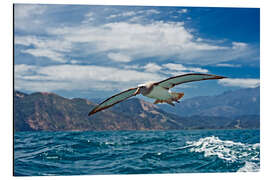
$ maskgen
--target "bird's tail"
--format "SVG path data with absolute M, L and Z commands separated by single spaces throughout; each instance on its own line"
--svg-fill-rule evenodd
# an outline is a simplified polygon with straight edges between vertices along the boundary
M 184 95 L 184 93 L 181 93 L 171 92 L 172 97 L 173 95 L 172 101 L 174 101 L 178 102 L 178 100 L 182 98 Z

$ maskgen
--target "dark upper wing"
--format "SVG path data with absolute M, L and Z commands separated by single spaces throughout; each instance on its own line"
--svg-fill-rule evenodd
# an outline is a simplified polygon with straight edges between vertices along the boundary
M 129 89 L 113 96 L 109 98 L 97 106 L 88 114 L 89 116 L 97 112 L 110 107 L 117 103 L 118 103 L 135 95 L 137 95 L 134 93 L 136 93 L 138 88 L 133 88 Z
M 155 83 L 155 85 L 158 85 L 168 89 L 172 88 L 176 85 L 189 82 L 196 81 L 212 79 L 221 79 L 226 77 L 213 75 L 207 74 L 196 73 L 192 73 L 190 74 L 186 74 L 173 77 L 171 77 L 165 80 Z

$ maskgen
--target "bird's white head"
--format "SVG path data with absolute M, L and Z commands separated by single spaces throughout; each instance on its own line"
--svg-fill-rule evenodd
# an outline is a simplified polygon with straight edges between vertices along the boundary
M 141 88 L 146 86 L 146 84 L 139 84 L 137 87 Z
M 153 82 L 146 82 L 148 83 L 140 84 L 137 86 L 141 88 L 144 87 L 149 88 L 155 83 Z
M 148 94 L 151 90 L 154 83 L 150 82 L 149 83 L 141 84 L 138 85 L 139 90 L 140 88 L 140 93 L 144 95 Z

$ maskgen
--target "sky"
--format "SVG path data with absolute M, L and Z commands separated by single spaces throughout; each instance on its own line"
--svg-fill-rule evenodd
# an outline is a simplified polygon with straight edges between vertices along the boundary
M 36 4 L 14 4 L 14 89 L 27 93 L 38 92 L 53 92 L 68 98 L 79 97 L 91 99 L 104 99 L 129 88 L 135 87 L 139 84 L 151 81 L 160 81 L 169 77 L 189 73 L 203 73 L 221 75 L 229 78 L 223 79 L 187 83 L 174 87 L 172 91 L 185 93 L 184 99 L 196 96 L 214 95 L 241 88 L 254 88 L 260 85 L 260 8 L 223 8 L 189 7 L 129 6 L 56 5 Z

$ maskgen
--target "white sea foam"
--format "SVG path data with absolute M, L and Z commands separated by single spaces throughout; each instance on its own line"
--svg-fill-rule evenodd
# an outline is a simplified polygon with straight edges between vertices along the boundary
M 245 161 L 245 165 L 236 172 L 258 172 L 259 171 L 259 167 L 256 163 L 247 161 L 246 163 Z
M 213 136 L 210 137 L 201 138 L 197 141 L 189 141 L 185 143 L 192 147 L 189 149 L 191 153 L 192 152 L 204 153 L 204 157 L 216 156 L 221 159 L 225 160 L 232 163 L 235 162 L 243 162 L 246 164 L 241 168 L 238 170 L 241 172 L 251 172 L 258 171 L 259 169 L 259 159 L 260 153 L 259 155 L 260 144 L 258 143 L 252 145 L 250 144 L 244 144 L 239 142 L 235 142 L 227 140 L 222 140 L 217 137 Z
M 190 141 L 186 143 L 194 146 L 189 150 L 192 152 L 203 152 L 205 157 L 213 156 L 217 156 L 221 159 L 234 162 L 235 161 L 240 157 L 238 156 L 246 156 L 248 155 L 236 150 L 242 149 L 246 146 L 244 144 L 226 140 L 226 141 L 221 140 L 217 137 L 212 136 L 210 137 L 202 138 L 197 141 Z
M 105 145 L 115 145 L 115 143 L 113 142 L 105 142 Z
M 56 156 L 48 156 L 45 158 L 50 159 L 58 159 L 60 157 Z
M 260 148 L 260 144 L 258 143 L 257 143 L 253 145 L 254 150 L 255 149 L 259 149 Z

